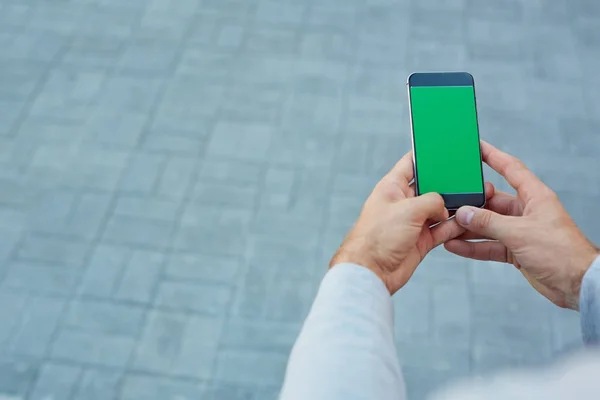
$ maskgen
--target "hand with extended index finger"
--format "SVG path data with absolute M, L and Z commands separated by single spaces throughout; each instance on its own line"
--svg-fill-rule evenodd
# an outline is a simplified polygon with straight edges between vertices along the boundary
M 585 236 L 579 229 L 563 207 L 555 193 L 542 182 L 519 160 L 482 141 L 481 145 L 483 160 L 493 169 L 503 176 L 518 194 L 514 196 L 499 191 L 487 202 L 486 209 L 463 207 L 456 212 L 456 221 L 468 231 L 456 239 L 448 241 L 444 246 L 448 251 L 467 258 L 512 263 L 518 268 L 533 287 L 555 304 L 561 307 L 578 309 L 580 285 L 584 274 L 600 252 Z M 474 238 L 483 241 L 471 242 Z
M 386 285 L 391 294 L 404 286 L 427 253 L 440 244 L 463 233 L 464 229 L 453 220 L 447 220 L 448 214 L 441 196 L 435 193 L 429 193 L 415 198 L 415 188 L 410 184 L 414 177 L 412 155 L 409 151 L 377 185 L 365 203 L 356 223 L 330 262 L 330 267 L 342 263 L 351 263 L 360 265 L 370 269 L 378 275 Z M 491 197 L 494 192 L 493 186 L 489 183 L 486 187 L 486 194 Z M 430 227 L 431 223 L 440 222 L 437 226 Z

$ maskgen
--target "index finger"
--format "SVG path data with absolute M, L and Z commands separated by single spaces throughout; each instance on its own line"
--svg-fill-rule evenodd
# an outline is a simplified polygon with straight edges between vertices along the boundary
M 526 202 L 530 200 L 537 193 L 546 191 L 547 187 L 526 167 L 524 163 L 517 158 L 501 151 L 490 144 L 482 140 L 481 143 L 482 158 L 489 166 L 505 178 L 510 185 L 515 189 L 520 197 Z
M 409 151 L 402 157 L 390 171 L 390 172 L 386 175 L 394 180 L 401 180 L 405 181 L 407 185 L 414 177 L 413 160 L 412 151 Z

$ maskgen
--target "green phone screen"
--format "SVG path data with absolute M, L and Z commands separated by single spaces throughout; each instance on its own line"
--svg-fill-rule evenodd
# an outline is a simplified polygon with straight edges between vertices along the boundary
M 481 171 L 480 149 L 474 89 L 473 86 L 415 86 L 410 88 L 410 93 L 416 169 L 420 194 L 435 192 L 442 194 L 482 193 L 484 188 Z

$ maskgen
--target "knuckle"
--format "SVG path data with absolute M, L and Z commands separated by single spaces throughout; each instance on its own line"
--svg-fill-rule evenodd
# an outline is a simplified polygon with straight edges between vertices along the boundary
M 434 193 L 435 205 L 440 208 L 445 206 L 445 203 L 443 198 L 440 194 L 436 193 Z
M 477 228 L 486 228 L 490 225 L 492 217 L 492 213 L 490 212 L 484 211 L 479 213 L 478 218 L 474 218 L 474 222 Z
M 443 199 L 441 195 L 437 193 L 431 192 L 432 193 L 428 193 L 425 195 L 429 203 L 432 207 L 439 208 L 444 206 L 445 204 Z

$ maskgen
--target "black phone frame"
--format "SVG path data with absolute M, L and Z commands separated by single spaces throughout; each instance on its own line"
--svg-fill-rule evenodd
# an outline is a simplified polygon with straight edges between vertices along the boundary
M 477 111 L 477 104 L 474 80 L 473 76 L 467 72 L 423 72 L 419 73 L 413 73 L 408 77 L 407 82 L 409 101 L 409 113 L 411 132 L 411 136 L 413 151 L 413 159 L 415 190 L 417 195 L 421 194 L 418 181 L 418 172 L 416 160 L 416 154 L 417 150 L 415 145 L 414 130 L 412 111 L 411 88 L 417 86 L 472 86 L 474 91 L 477 130 L 478 140 L 480 139 L 479 125 Z M 480 161 L 480 169 L 483 191 L 480 193 L 440 193 L 445 203 L 445 207 L 450 211 L 454 211 L 463 206 L 467 205 L 477 207 L 484 207 L 486 202 L 481 149 L 481 146 L 479 151 Z

